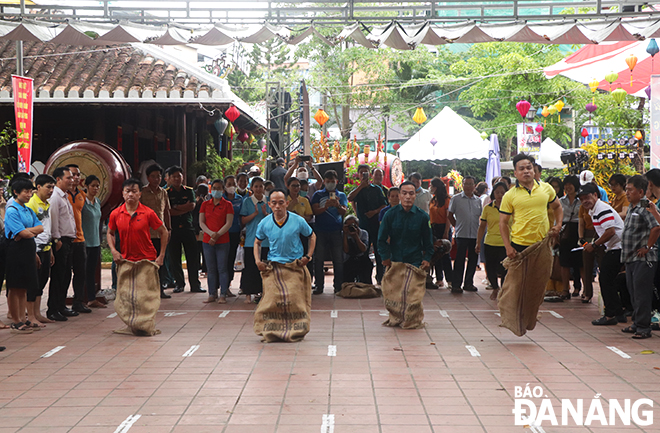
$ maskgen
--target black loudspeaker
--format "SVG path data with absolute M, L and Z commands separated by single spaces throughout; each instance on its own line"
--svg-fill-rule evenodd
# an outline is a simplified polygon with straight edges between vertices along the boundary
M 172 151 L 156 151 L 156 155 L 155 159 L 158 164 L 166 171 L 169 167 L 176 166 L 182 166 L 182 154 L 180 150 L 174 150 Z
M 345 180 L 344 165 L 345 164 L 342 160 L 337 162 L 332 162 L 313 164 L 316 169 L 321 175 L 323 177 L 326 171 L 331 170 L 335 170 L 337 174 L 338 178 L 338 184 L 337 189 L 343 192 L 346 179 Z

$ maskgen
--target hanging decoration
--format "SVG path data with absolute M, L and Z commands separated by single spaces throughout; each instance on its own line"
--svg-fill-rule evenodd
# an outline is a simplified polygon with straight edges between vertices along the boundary
M 520 114 L 524 121 L 527 114 L 531 107 L 531 105 L 528 101 L 524 100 L 520 100 L 516 105 L 516 108 Z
M 488 137 L 488 133 L 486 133 L 485 131 L 480 134 L 480 135 L 483 140 L 486 140 Z
M 650 101 L 651 97 L 651 87 L 649 84 L 649 86 L 645 88 L 645 92 L 647 96 L 647 97 Z
M 225 111 L 224 116 L 232 123 L 241 116 L 240 112 L 236 107 L 232 105 Z
M 660 52 L 660 49 L 654 38 L 651 38 L 648 45 L 646 49 L 646 51 L 650 56 L 651 54 L 652 62 L 652 69 L 651 74 L 653 74 L 654 70 L 654 56 Z
M 323 109 L 319 109 L 314 116 L 314 118 L 319 125 L 322 126 L 329 120 L 329 116 L 327 114 Z
M 554 105 L 556 107 L 558 114 L 558 121 L 560 124 L 561 120 L 561 111 L 565 105 L 563 101 L 562 100 L 558 100 Z
M 398 143 L 396 143 L 391 147 L 395 150 L 399 150 L 400 146 L 400 144 Z
M 637 63 L 638 59 L 634 54 L 630 54 L 625 60 L 625 61 L 628 66 L 630 70 L 630 85 L 632 88 L 633 84 L 633 70 L 635 67 Z
M 594 78 L 593 80 L 589 82 L 589 87 L 592 93 L 592 104 L 595 104 L 595 93 L 598 87 L 599 83 L 599 81 Z
M 643 139 L 643 134 L 639 130 L 635 132 L 634 137 L 639 141 Z
M 550 113 L 547 106 L 544 106 L 541 113 L 544 118 L 544 127 L 548 126 L 546 124 L 547 118 L 550 114 Z
M 255 138 L 253 134 L 251 133 L 250 132 L 248 140 L 248 144 L 250 144 L 250 145 L 254 142 Z
M 589 135 L 589 133 L 586 128 L 583 128 L 581 132 L 581 136 L 583 137 L 583 143 L 586 144 L 586 140 Z
M 627 95 L 627 93 L 624 89 L 620 88 L 618 88 L 611 92 L 612 96 L 617 103 L 619 105 L 620 105 Z
M 589 113 L 589 119 L 591 122 L 591 117 L 592 113 L 596 111 L 598 107 L 594 104 L 593 103 L 590 103 L 586 104 L 585 108 Z
M 427 116 L 426 116 L 422 107 L 418 107 L 412 119 L 419 125 L 423 123 L 427 120 Z
M 536 112 L 536 116 L 542 116 L 543 108 L 544 107 L 539 107 Z
M 248 141 L 249 140 L 249 136 L 248 132 L 244 131 L 241 131 L 237 137 L 240 142 L 244 143 Z
M 618 73 L 611 71 L 611 72 L 605 75 L 605 79 L 609 84 L 609 89 L 610 93 L 612 91 L 611 87 L 612 83 L 618 79 Z
M 548 111 L 550 115 L 553 115 L 557 113 L 557 107 L 554 105 L 549 105 L 548 107 Z
M 541 133 L 544 129 L 544 127 L 540 124 L 538 124 L 535 128 L 535 130 L 536 132 Z

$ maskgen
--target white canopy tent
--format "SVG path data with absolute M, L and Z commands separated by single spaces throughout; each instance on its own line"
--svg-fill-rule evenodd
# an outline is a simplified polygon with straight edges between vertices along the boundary
M 402 161 L 421 160 L 481 159 L 488 158 L 489 150 L 489 141 L 481 138 L 480 133 L 449 107 L 445 108 L 399 148 L 398 155 Z M 435 140 L 436 144 L 431 143 Z
M 545 169 L 559 169 L 564 168 L 564 164 L 561 160 L 561 152 L 566 149 L 559 145 L 550 138 L 546 138 L 541 144 L 539 156 L 537 162 Z M 513 166 L 512 161 L 508 161 L 504 162 L 501 162 L 501 169 L 513 170 Z

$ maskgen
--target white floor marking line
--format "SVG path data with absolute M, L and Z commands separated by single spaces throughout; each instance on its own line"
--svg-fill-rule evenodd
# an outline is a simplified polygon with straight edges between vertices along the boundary
M 473 357 L 479 357 L 481 356 L 477 349 L 473 346 L 469 345 L 467 345 L 465 346 Z
M 58 346 L 53 349 L 43 354 L 40 358 L 46 358 L 50 357 L 61 350 L 65 348 L 65 346 Z
M 198 350 L 200 346 L 198 345 L 192 345 L 190 349 L 183 354 L 182 357 L 190 357 L 194 352 Z
M 382 316 L 389 316 L 389 312 L 387 311 L 381 311 L 383 310 L 379 311 L 379 315 Z
M 107 318 L 113 318 L 117 316 L 117 315 L 116 311 L 115 313 L 113 313 L 107 316 Z
M 337 353 L 337 349 L 336 345 L 329 345 L 328 348 L 328 352 L 327 356 L 336 356 Z
M 335 419 L 334 414 L 324 414 L 322 420 L 321 433 L 333 433 L 334 431 Z
M 440 315 L 445 318 L 448 318 L 449 316 L 450 315 L 446 312 L 448 311 L 443 310 L 439 310 Z
M 330 317 L 333 318 L 337 318 L 338 316 L 338 311 L 336 310 L 332 310 L 330 313 Z
M 563 317 L 563 316 L 554 311 L 550 310 L 548 312 L 553 316 L 557 318 L 562 319 Z
M 176 316 L 188 314 L 185 312 L 169 312 L 164 314 L 165 317 L 172 317 Z
M 623 358 L 628 359 L 629 359 L 632 357 L 619 349 L 613 346 L 607 346 L 607 348 L 617 354 Z
M 132 426 L 141 416 L 142 415 L 137 414 L 135 415 L 131 415 L 118 426 L 114 433 L 126 433 Z
M 228 317 L 227 316 L 230 312 L 230 310 L 225 310 L 227 311 L 224 311 L 217 317 L 222 318 Z

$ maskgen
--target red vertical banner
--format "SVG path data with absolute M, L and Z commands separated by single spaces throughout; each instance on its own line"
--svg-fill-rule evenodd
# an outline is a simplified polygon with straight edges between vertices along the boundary
M 31 156 L 32 152 L 33 106 L 33 79 L 16 75 L 12 75 L 12 84 L 14 100 L 17 136 L 18 158 L 18 172 L 30 172 Z

